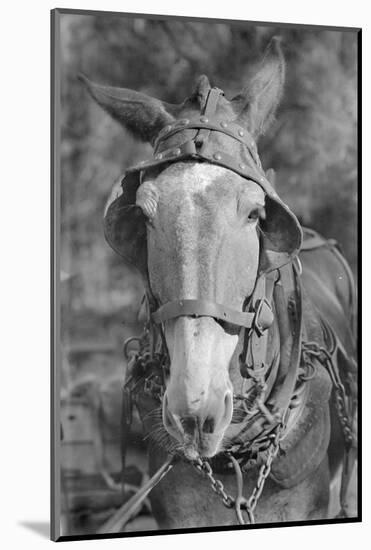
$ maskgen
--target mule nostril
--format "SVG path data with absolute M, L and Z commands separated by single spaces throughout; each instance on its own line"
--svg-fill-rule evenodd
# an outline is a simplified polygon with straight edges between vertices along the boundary
M 197 424 L 196 418 L 191 416 L 189 416 L 181 418 L 181 422 L 184 432 L 190 435 L 194 434 L 195 430 L 196 430 Z
M 215 422 L 213 418 L 209 417 L 208 416 L 204 422 L 202 429 L 204 433 L 208 433 L 212 434 L 214 431 L 215 426 Z

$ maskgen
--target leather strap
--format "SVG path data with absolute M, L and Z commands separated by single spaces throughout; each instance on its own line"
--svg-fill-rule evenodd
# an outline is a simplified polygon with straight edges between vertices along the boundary
M 256 147 L 255 142 L 251 134 L 246 129 L 235 123 L 231 122 L 219 122 L 207 119 L 204 114 L 198 118 L 189 120 L 187 119 L 182 119 L 171 125 L 165 127 L 159 134 L 155 144 L 155 149 L 157 149 L 160 143 L 166 140 L 176 134 L 181 130 L 198 129 L 203 129 L 220 132 L 235 139 L 250 148 L 255 149 Z M 208 116 L 212 116 L 210 113 Z
M 190 125 L 190 127 L 194 126 L 198 131 L 194 139 L 194 144 L 200 158 L 204 158 L 203 156 L 203 152 L 208 142 L 212 129 L 213 124 L 209 125 L 209 118 L 213 118 L 216 112 L 220 96 L 225 94 L 217 88 L 212 88 L 209 92 L 205 105 L 203 114 L 200 118 L 199 123 L 194 120 L 195 124 L 192 124 L 192 121 L 188 121 Z M 219 128 L 217 122 L 214 126 Z
M 159 134 L 155 142 L 154 159 L 142 162 L 126 171 L 127 173 L 147 170 L 158 165 L 192 159 L 201 160 L 222 166 L 233 171 L 246 179 L 251 179 L 257 183 L 273 197 L 279 197 L 265 176 L 257 151 L 257 146 L 252 136 L 247 130 L 236 123 L 215 118 L 218 102 L 223 92 L 217 88 L 212 88 L 209 92 L 203 114 L 193 119 L 180 119 L 166 126 Z M 236 157 L 229 155 L 223 150 L 217 150 L 212 143 L 212 137 L 216 132 L 221 133 L 241 143 L 244 147 L 245 155 Z M 185 131 L 186 140 L 182 143 L 169 147 L 168 141 L 171 137 Z M 189 130 L 196 130 L 193 137 L 189 137 Z
M 235 325 L 244 327 L 248 329 L 254 328 L 258 331 L 265 331 L 274 322 L 273 313 L 268 303 L 263 300 L 259 302 L 255 311 L 251 312 L 242 312 L 217 303 L 199 299 L 185 299 L 183 300 L 171 301 L 159 307 L 152 315 L 152 319 L 155 323 L 159 324 L 174 318 L 185 316 L 199 317 L 206 316 L 218 319 Z
M 301 251 L 307 251 L 315 249 L 324 247 L 328 247 L 332 248 L 338 246 L 336 240 L 332 239 L 326 239 L 319 234 L 315 231 L 306 227 L 302 227 L 304 237 L 301 248 Z
M 302 336 L 302 299 L 300 278 L 294 263 L 292 266 L 288 265 L 280 269 L 281 281 L 283 289 L 286 289 L 286 297 L 284 301 L 284 310 L 286 316 L 291 316 L 290 324 L 291 340 L 287 357 L 283 357 L 283 351 L 281 345 L 281 364 L 283 367 L 283 373 L 284 379 L 281 385 L 278 384 L 278 390 L 273 397 L 274 411 L 279 416 L 287 412 L 294 389 L 300 364 Z M 292 289 L 291 296 L 287 297 L 287 289 Z M 285 343 L 281 341 L 283 346 Z
M 221 96 L 224 96 L 224 92 L 220 89 L 216 87 L 212 87 L 209 91 L 204 110 L 204 116 L 213 116 L 216 112 L 217 107 L 219 100 Z
M 241 375 L 245 378 L 260 376 L 264 376 L 269 366 L 265 364 L 267 352 L 268 335 L 266 331 L 255 330 L 251 335 L 249 331 L 245 331 L 244 340 L 244 346 L 239 358 Z M 271 305 L 273 290 L 275 284 L 276 272 L 266 275 L 264 274 L 259 277 L 256 283 L 255 288 L 250 301 L 250 312 L 252 307 L 256 310 L 263 305 L 271 310 Z
M 280 421 L 286 422 L 288 418 L 289 407 L 295 384 L 300 364 L 301 336 L 302 328 L 302 304 L 300 278 L 293 263 L 279 270 L 281 279 L 270 278 L 265 290 L 267 296 L 274 290 L 274 300 L 281 342 L 279 371 L 272 391 L 266 394 L 268 398 L 262 408 L 252 416 L 248 417 L 241 431 L 238 435 L 238 439 L 245 442 L 232 451 L 246 458 L 246 449 L 259 449 L 260 442 L 265 443 L 267 436 Z M 258 339 L 255 333 L 246 336 L 249 351 L 252 344 L 251 340 L 253 337 L 262 348 L 253 356 L 254 364 L 250 364 L 245 373 L 241 363 L 241 375 L 254 378 L 259 374 L 259 366 L 262 367 L 261 361 L 266 361 L 265 356 L 262 360 L 263 350 L 267 352 L 267 343 L 264 338 Z M 289 335 L 287 354 L 283 356 L 282 328 L 280 325 L 285 318 L 292 331 Z M 288 289 L 282 296 L 282 300 L 276 300 L 284 289 Z M 261 374 L 266 378 L 265 368 L 261 368 Z M 246 358 L 246 363 L 249 364 L 250 352 Z M 288 321 L 291 314 L 293 319 Z
M 257 161 L 249 149 L 253 162 L 244 162 L 240 159 L 229 155 L 223 150 L 217 150 L 213 147 L 208 147 L 208 141 L 206 136 L 200 132 L 195 138 L 173 147 L 166 149 L 162 149 L 155 153 L 154 160 L 149 160 L 139 166 L 127 171 L 138 170 L 143 170 L 168 162 L 187 160 L 191 158 L 198 160 L 203 160 L 229 169 L 243 177 L 254 181 L 259 184 L 267 182 L 262 171 L 258 169 Z M 198 150 L 196 146 L 201 138 L 205 146 Z M 206 129 L 205 132 L 210 132 Z

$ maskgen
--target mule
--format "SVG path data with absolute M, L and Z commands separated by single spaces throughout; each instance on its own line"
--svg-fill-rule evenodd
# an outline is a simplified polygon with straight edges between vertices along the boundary
M 94 84 L 83 78 L 90 93 L 100 106 L 139 139 L 153 144 L 155 157 L 128 171 L 122 183 L 113 191 L 105 215 L 105 233 L 110 246 L 139 270 L 145 283 L 148 309 L 147 330 L 152 334 L 150 360 L 160 368 L 160 397 L 148 391 L 137 391 L 136 400 L 150 442 L 149 455 L 151 473 L 155 472 L 170 453 L 178 457 L 173 468 L 150 495 L 154 515 L 161 529 L 220 526 L 240 523 L 243 510 L 251 521 L 266 523 L 327 518 L 331 476 L 339 467 L 339 448 L 344 448 L 344 439 L 334 411 L 333 396 L 343 382 L 334 383 L 341 367 L 352 371 L 355 356 L 354 329 L 350 323 L 355 303 L 352 277 L 347 266 L 332 244 L 307 231 L 308 246 L 302 244 L 302 229 L 296 217 L 278 195 L 261 166 L 255 142 L 268 130 L 284 90 L 285 64 L 278 40 L 273 38 L 256 73 L 237 96 L 229 100 L 216 88 L 212 88 L 206 76 L 199 77 L 192 95 L 180 105 L 171 105 L 138 92 Z

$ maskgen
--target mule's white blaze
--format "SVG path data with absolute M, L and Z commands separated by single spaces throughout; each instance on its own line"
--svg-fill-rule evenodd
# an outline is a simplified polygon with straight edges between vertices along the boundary
M 257 272 L 259 252 L 259 243 L 255 225 L 247 220 L 248 210 L 264 203 L 264 195 L 260 187 L 221 167 L 197 163 L 179 163 L 168 168 L 153 181 L 144 183 L 141 198 L 146 192 L 145 185 L 156 186 L 158 201 L 147 231 L 150 285 L 160 303 L 183 299 L 205 299 L 241 310 L 244 299 L 252 292 Z M 207 317 L 196 318 L 181 317 L 165 322 L 165 333 L 171 360 L 170 377 L 167 386 L 163 417 L 165 428 L 183 444 L 185 453 L 190 457 L 196 453 L 212 457 L 219 449 L 220 443 L 232 417 L 232 386 L 229 376 L 229 364 L 238 342 L 238 330 L 227 330 L 214 319 Z

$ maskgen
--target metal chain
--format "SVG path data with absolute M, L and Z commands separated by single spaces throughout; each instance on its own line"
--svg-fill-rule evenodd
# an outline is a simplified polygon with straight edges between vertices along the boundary
M 225 491 L 223 483 L 218 479 L 214 477 L 212 468 L 209 462 L 198 457 L 193 463 L 198 472 L 206 476 L 210 482 L 211 488 L 217 495 L 221 497 L 223 504 L 228 508 L 233 508 L 235 503 L 234 498 Z
M 348 403 L 348 397 L 338 371 L 335 367 L 333 362 L 331 353 L 328 350 L 314 342 L 307 342 L 303 344 L 303 356 L 312 356 L 316 358 L 324 358 L 324 363 L 335 389 L 335 403 L 339 419 L 341 424 L 344 437 L 347 446 L 351 446 L 354 442 L 355 436 L 353 430 L 352 414 L 349 410 Z
M 341 380 L 339 372 L 334 363 L 332 357 L 336 350 L 336 343 L 334 343 L 330 352 L 313 341 L 303 344 L 303 352 L 304 358 L 310 356 L 315 357 L 322 361 L 329 374 L 335 390 L 335 405 L 343 433 L 345 444 L 345 449 L 340 490 L 340 511 L 336 517 L 340 518 L 349 517 L 349 512 L 348 491 L 357 453 L 357 435 L 355 423 L 356 416 L 357 402 L 356 390 L 354 386 L 354 380 L 352 374 L 348 372 L 349 395 L 347 395 L 345 388 Z
M 281 437 L 281 427 L 280 425 L 276 432 L 273 440 L 270 446 L 268 447 L 267 456 L 265 463 L 260 467 L 258 479 L 254 489 L 250 497 L 245 506 L 241 506 L 242 509 L 246 509 L 251 523 L 255 523 L 253 514 L 255 509 L 264 487 L 266 480 L 270 473 L 273 461 L 277 455 L 279 451 L 279 445 Z
M 221 497 L 223 504 L 228 508 L 235 508 L 237 518 L 240 524 L 246 524 L 242 515 L 242 510 L 247 513 L 250 525 L 255 523 L 254 511 L 261 495 L 266 481 L 271 471 L 272 464 L 279 451 L 279 445 L 281 438 L 283 425 L 279 424 L 276 429 L 270 445 L 267 451 L 267 455 L 266 459 L 260 468 L 257 482 L 249 499 L 243 498 L 243 484 L 242 473 L 238 461 L 230 454 L 230 458 L 235 469 L 237 480 L 237 495 L 235 499 L 225 491 L 223 483 L 214 477 L 212 468 L 210 464 L 207 460 L 198 459 L 192 463 L 198 471 L 207 477 L 214 492 Z

